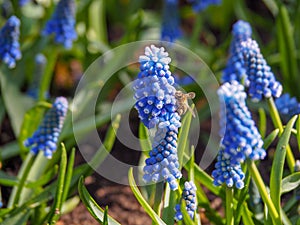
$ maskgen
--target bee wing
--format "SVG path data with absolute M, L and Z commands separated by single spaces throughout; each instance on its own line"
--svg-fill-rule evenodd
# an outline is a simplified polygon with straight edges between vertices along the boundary
M 187 94 L 189 99 L 194 99 L 196 95 L 195 94 L 194 92 L 190 92 L 188 93 Z
M 186 101 L 186 106 L 189 111 L 191 112 L 193 117 L 195 118 L 195 113 L 193 109 L 189 106 L 187 102 Z

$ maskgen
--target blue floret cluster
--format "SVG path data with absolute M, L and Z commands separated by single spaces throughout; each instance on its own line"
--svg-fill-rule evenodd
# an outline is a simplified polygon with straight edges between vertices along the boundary
M 278 110 L 280 114 L 284 116 L 288 119 L 297 114 L 300 114 L 300 104 L 297 100 L 296 97 L 292 97 L 287 93 L 285 93 L 275 100 L 275 103 Z
M 241 83 L 243 83 L 247 86 L 249 83 L 246 73 L 246 70 L 243 65 L 243 56 L 241 50 L 241 43 L 249 38 L 251 38 L 252 32 L 252 31 L 251 27 L 249 23 L 241 20 L 239 20 L 233 25 L 232 34 L 233 38 L 231 42 L 229 53 L 229 56 L 226 67 L 223 71 L 222 78 L 221 77 L 222 83 L 227 82 L 231 82 L 229 81 L 235 80 Z
M 180 121 L 180 117 L 176 111 L 176 104 L 174 82 L 174 78 L 169 70 L 169 64 L 171 60 L 164 48 L 158 48 L 152 44 L 150 47 L 145 47 L 145 55 L 140 56 L 139 60 L 140 64 L 140 72 L 134 83 L 133 88 L 135 92 L 134 97 L 136 101 L 135 107 L 143 124 L 149 129 L 157 127 L 152 148 L 149 154 L 149 158 L 145 162 L 146 164 L 144 168 L 144 180 L 146 183 L 153 182 L 157 182 L 163 180 L 168 182 L 172 190 L 176 190 L 178 186 L 176 179 L 182 178 L 180 173 L 177 152 L 177 139 L 178 129 L 181 125 Z
M 266 61 L 260 52 L 260 49 L 256 41 L 251 39 L 247 39 L 247 41 L 241 43 L 242 47 L 241 51 L 243 55 L 245 64 L 246 72 L 248 76 L 249 83 L 248 87 L 248 91 L 250 98 L 254 101 L 260 101 L 264 97 L 268 98 L 273 97 L 279 98 L 282 92 L 282 85 L 276 80 L 274 75 L 271 70 L 270 66 L 266 62 Z
M 173 42 L 178 39 L 181 35 L 180 27 L 179 8 L 178 10 L 179 4 L 178 0 L 165 0 L 164 3 L 161 33 L 161 40 Z
M 20 45 L 18 41 L 19 41 L 20 29 L 20 20 L 15 16 L 11 16 L 7 21 L 0 31 L 0 55 L 1 59 L 4 63 L 8 65 L 9 68 L 14 68 L 16 65 L 16 61 L 20 59 L 21 59 Z
M 220 5 L 222 2 L 222 0 L 188 0 L 192 5 L 193 10 L 196 12 L 200 12 L 204 10 L 210 6 L 211 5 Z
M 244 175 L 241 169 L 240 163 L 244 162 L 247 158 L 251 160 L 265 159 L 266 153 L 262 146 L 263 146 L 263 142 L 249 111 L 246 105 L 246 99 L 247 95 L 244 91 L 244 87 L 236 81 L 232 81 L 231 83 L 228 82 L 224 84 L 219 88 L 218 93 L 220 99 L 221 107 L 220 118 L 221 134 L 222 138 L 220 146 L 220 151 L 218 157 L 218 161 L 215 166 L 212 176 L 214 177 L 214 184 L 217 185 L 224 183 L 229 187 L 235 186 L 240 189 L 244 186 L 243 181 Z
M 195 218 L 194 217 L 195 211 L 197 207 L 196 198 L 196 189 L 197 191 L 195 184 L 192 182 L 194 181 L 186 181 L 184 184 L 184 188 L 182 194 L 182 198 L 185 202 L 186 206 L 186 210 L 191 219 Z M 183 213 L 182 215 L 180 204 L 177 204 L 175 207 L 175 220 L 178 221 L 182 220 L 183 218 Z
M 249 23 L 240 20 L 233 25 L 233 38 L 230 49 L 230 55 L 226 67 L 223 72 L 222 82 L 229 82 L 235 80 L 239 82 L 244 84 L 248 91 L 250 98 L 254 101 L 261 101 L 264 97 L 269 98 L 273 96 L 277 98 L 281 95 L 282 91 L 282 87 L 280 83 L 276 81 L 275 77 L 263 56 L 260 51 L 260 49 L 256 41 L 251 39 L 252 30 Z
M 59 44 L 63 44 L 65 48 L 69 49 L 70 48 L 72 47 L 73 41 L 77 38 L 77 34 L 75 28 L 75 1 L 73 0 L 60 0 L 56 7 L 54 12 L 51 18 L 46 24 L 45 28 L 42 32 L 43 35 L 49 35 L 53 33 L 55 34 L 55 42 Z
M 61 132 L 68 108 L 68 103 L 66 98 L 62 97 L 57 97 L 50 110 L 46 114 L 41 124 L 31 137 L 28 138 L 24 143 L 25 147 L 30 147 L 32 154 L 36 154 L 40 151 L 44 152 L 45 157 L 52 158 L 53 153 L 57 148 L 57 144 L 58 138 Z

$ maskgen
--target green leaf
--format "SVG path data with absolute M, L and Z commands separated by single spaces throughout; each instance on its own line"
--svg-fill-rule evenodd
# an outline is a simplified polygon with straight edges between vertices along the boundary
M 281 187 L 281 194 L 283 194 L 291 191 L 299 187 L 300 183 L 300 172 L 296 172 L 286 177 L 282 180 Z
M 142 153 L 146 153 L 149 152 L 152 148 L 151 142 L 150 140 L 148 131 L 146 127 L 143 123 L 140 123 L 139 128 L 139 139 L 142 151 L 144 152 Z
M 28 150 L 23 144 L 26 139 L 33 134 L 33 133 L 37 128 L 40 123 L 41 119 L 43 118 L 45 109 L 51 107 L 51 104 L 50 104 L 46 102 L 39 102 L 39 103 L 34 106 L 34 107 L 30 109 L 25 113 L 23 122 L 20 130 L 20 134 L 18 140 L 19 145 L 21 150 L 21 154 L 24 155 Z
M 2 97 L 6 107 L 6 110 L 10 119 L 15 136 L 19 137 L 20 130 L 23 120 L 24 116 L 26 112 L 33 104 L 33 100 L 21 94 L 17 86 L 14 82 L 13 77 L 9 76 L 12 74 L 4 74 L 1 70 L 0 72 L 0 81 Z
M 8 143 L 5 145 L 1 147 L 0 148 L 0 158 L 3 160 L 1 161 L 5 161 L 15 156 L 19 155 L 20 149 L 19 151 L 19 146 L 17 142 L 18 141 L 13 141 L 9 143 Z
M 31 182 L 30 180 L 27 184 L 26 182 L 25 186 L 27 188 L 36 188 L 44 185 L 48 183 L 54 176 L 58 171 L 58 166 L 56 165 L 55 164 L 54 168 L 48 171 L 43 175 L 42 176 L 41 178 L 36 181 Z
M 170 224 L 174 223 L 174 219 L 175 211 L 174 209 L 177 202 L 178 196 L 177 197 L 177 192 L 173 191 L 171 191 L 169 186 L 168 183 L 165 190 L 164 203 L 162 216 L 163 222 L 164 220 L 166 224 Z
M 90 213 L 100 224 L 105 224 L 103 223 L 104 219 L 104 211 L 95 201 L 91 196 L 84 185 L 84 180 L 82 176 L 79 180 L 78 185 L 78 189 L 79 195 L 84 204 Z M 110 217 L 108 217 L 108 224 L 111 225 L 120 225 L 120 223 L 119 223 Z
M 284 80 L 285 88 L 294 96 L 299 96 L 300 92 L 300 88 L 297 88 L 298 72 L 296 50 L 295 42 L 293 38 L 293 28 L 291 24 L 287 9 L 282 3 L 279 8 L 279 12 L 276 23 L 278 39 L 279 49 L 281 60 L 280 59 L 282 73 Z
M 178 159 L 180 167 L 180 169 L 182 168 L 183 164 L 184 155 L 184 151 L 186 148 L 187 141 L 190 127 L 192 119 L 192 113 L 189 111 L 188 110 L 182 121 L 182 125 L 178 134 L 178 142 L 177 146 L 178 152 Z M 192 110 L 194 110 L 194 104 L 192 107 Z
M 268 136 L 264 138 L 264 143 L 263 148 L 266 149 L 271 145 L 278 135 L 279 134 L 279 130 L 278 128 L 274 130 L 268 135 Z
M 258 110 L 259 114 L 259 130 L 262 138 L 264 138 L 266 134 L 267 125 L 266 114 L 263 108 L 259 108 Z
M 278 213 L 279 212 L 280 212 L 281 207 L 280 203 L 280 199 L 282 182 L 282 178 L 283 172 L 286 153 L 286 147 L 288 144 L 293 126 L 298 116 L 294 116 L 288 123 L 282 135 L 279 140 L 275 153 L 271 171 L 270 178 L 270 195 L 275 207 Z
M 298 150 L 300 151 L 300 115 L 298 115 L 298 119 L 296 124 L 297 134 L 296 134 L 298 146 Z
M 53 205 L 52 206 L 49 215 L 48 223 L 51 224 L 56 224 L 57 221 L 61 214 L 62 200 L 63 193 L 64 189 L 65 179 L 67 164 L 67 155 L 65 147 L 63 143 L 61 143 L 61 155 L 60 170 L 58 176 L 58 181 L 56 189 L 56 192 Z
M 69 157 L 68 163 L 67 166 L 65 179 L 64 186 L 63 194 L 62 198 L 62 202 L 63 204 L 66 200 L 67 199 L 70 186 L 72 178 L 74 164 L 75 158 L 75 148 L 73 148 Z
M 244 225 L 255 225 L 252 219 L 252 214 L 248 208 L 246 203 L 244 203 L 244 207 L 242 207 L 243 212 L 242 215 Z
M 18 180 L 15 176 L 12 176 L 7 174 L 1 170 L 0 171 L 0 185 L 7 186 L 13 186 L 17 185 L 19 181 Z
M 133 170 L 134 169 L 130 168 L 128 174 L 128 178 L 131 189 L 136 198 L 149 216 L 152 218 L 153 222 L 154 222 L 160 225 L 166 225 L 164 221 L 158 216 L 145 199 L 144 199 L 135 182 L 133 174 Z
M 21 225 L 26 224 L 27 219 L 28 219 L 30 214 L 30 210 L 28 209 L 26 209 L 20 212 L 20 213 L 10 217 L 4 220 L 1 224 L 2 225 Z

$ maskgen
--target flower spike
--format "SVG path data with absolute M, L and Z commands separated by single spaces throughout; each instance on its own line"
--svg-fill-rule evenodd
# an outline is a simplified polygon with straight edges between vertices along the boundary
M 64 45 L 64 47 L 68 49 L 72 47 L 73 40 L 77 39 L 77 34 L 75 28 L 75 1 L 73 0 L 60 0 L 56 7 L 54 12 L 51 18 L 47 23 L 43 31 L 42 32 L 43 35 L 49 35 L 53 33 L 55 34 L 55 42 Z
M 174 86 L 174 78 L 169 70 L 169 64 L 171 60 L 164 48 L 158 48 L 153 45 L 145 48 L 145 55 L 140 56 L 139 60 L 140 64 L 140 72 L 134 83 L 133 88 L 135 92 L 134 97 L 136 101 L 135 107 L 143 124 L 149 129 L 157 127 L 152 148 L 149 154 L 149 158 L 145 162 L 146 164 L 144 168 L 144 180 L 146 183 L 153 182 L 158 182 L 161 180 L 168 182 L 172 190 L 176 190 L 178 186 L 176 179 L 181 178 L 181 174 L 179 167 L 177 152 L 177 139 L 178 129 L 181 125 L 180 121 L 180 117 L 176 111 L 176 103 L 175 94 L 176 90 Z
M 232 81 L 231 83 L 225 83 L 219 88 L 218 93 L 221 103 L 220 122 L 222 139 L 220 145 L 220 151 L 218 157 L 218 161 L 215 166 L 215 170 L 213 171 L 214 183 L 215 185 L 219 185 L 225 182 L 229 188 L 234 185 L 238 188 L 242 188 L 244 175 L 241 169 L 240 164 L 246 160 L 247 158 L 254 161 L 265 158 L 266 152 L 263 148 L 263 142 L 249 111 L 246 105 L 246 99 L 247 95 L 244 91 L 244 87 L 236 81 Z
M 15 16 L 11 16 L 7 21 L 0 31 L 0 57 L 3 62 L 7 64 L 9 68 L 13 68 L 16 66 L 16 62 L 17 60 L 21 59 L 22 56 L 20 50 L 19 38 L 20 30 L 20 20 Z
M 64 120 L 66 116 L 68 108 L 68 103 L 66 98 L 62 97 L 58 97 L 53 104 L 52 108 L 47 112 L 41 124 L 31 137 L 27 139 L 24 143 L 25 147 L 30 147 L 32 153 L 37 154 L 40 150 L 44 151 L 44 155 L 48 158 L 52 158 L 52 153 L 56 150 L 58 138 L 62 129 Z

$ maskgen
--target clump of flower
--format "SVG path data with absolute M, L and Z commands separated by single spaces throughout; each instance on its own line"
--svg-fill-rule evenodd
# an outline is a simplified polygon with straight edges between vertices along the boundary
M 186 181 L 184 185 L 184 188 L 182 194 L 182 198 L 185 202 L 186 206 L 186 210 L 192 220 L 194 218 L 194 214 L 197 207 L 196 198 L 196 189 L 197 191 L 195 184 L 192 182 L 194 181 Z M 183 219 L 183 216 L 181 210 L 180 204 L 177 204 L 175 207 L 175 220 L 178 221 L 179 221 Z
M 28 0 L 19 0 L 19 6 L 22 7 L 28 3 L 30 1 Z
M 68 49 L 72 47 L 73 41 L 77 38 L 77 34 L 75 28 L 75 1 L 73 0 L 60 0 L 56 7 L 54 12 L 51 18 L 47 23 L 43 31 L 42 32 L 43 35 L 49 35 L 53 33 L 54 33 L 55 37 L 55 42 L 64 45 L 64 47 Z
M 227 82 L 231 82 L 229 81 L 235 80 L 241 83 L 243 83 L 247 86 L 249 83 L 246 72 L 246 70 L 243 64 L 243 56 L 241 50 L 241 43 L 249 38 L 251 38 L 252 32 L 252 31 L 251 27 L 249 23 L 241 20 L 239 20 L 233 25 L 232 34 L 233 37 L 231 43 L 229 53 L 229 58 L 227 62 L 226 68 L 223 70 L 222 79 L 222 83 Z
M 58 138 L 61 132 L 68 108 L 68 103 L 66 98 L 62 97 L 58 97 L 53 104 L 51 109 L 47 112 L 41 124 L 31 137 L 28 138 L 24 143 L 25 147 L 30 147 L 32 154 L 36 154 L 40 151 L 44 152 L 45 157 L 52 158 L 53 153 L 57 148 L 57 144 Z
M 220 5 L 222 2 L 222 0 L 188 0 L 192 5 L 193 10 L 196 12 L 200 12 L 204 10 L 210 6 L 211 5 Z
M 47 61 L 46 57 L 42 54 L 40 53 L 35 56 L 35 68 L 32 81 L 30 86 L 27 92 L 28 95 L 35 99 L 38 99 L 39 85 L 40 87 L 41 78 L 43 75 L 44 71 Z M 47 93 L 46 92 L 44 97 L 47 98 L 49 97 L 49 94 Z
M 248 159 L 253 160 L 265 159 L 266 153 L 263 147 L 263 142 L 245 102 L 247 96 L 244 91 L 244 87 L 236 81 L 232 81 L 231 83 L 228 82 L 224 84 L 219 88 L 218 93 L 221 104 L 220 121 L 222 140 L 221 139 L 220 149 L 215 168 L 212 174 L 215 186 L 224 183 L 229 187 L 235 186 L 240 189 L 244 186 L 243 180 L 244 178 L 244 174 L 241 169 L 241 163 Z
M 174 79 L 169 69 L 169 64 L 171 60 L 168 56 L 163 47 L 158 48 L 153 45 L 145 48 L 145 55 L 140 56 L 139 60 L 140 64 L 140 72 L 134 83 L 133 88 L 135 91 L 134 97 L 136 100 L 135 108 L 137 109 L 140 118 L 144 125 L 149 129 L 157 127 L 152 148 L 149 154 L 149 158 L 145 162 L 146 164 L 144 168 L 144 180 L 146 183 L 153 182 L 157 182 L 163 180 L 168 182 L 172 190 L 176 190 L 178 186 L 176 179 L 182 178 L 180 173 L 177 152 L 177 139 L 178 129 L 181 125 L 180 121 L 180 117 L 176 111 L 176 104 L 174 83 Z
M 300 114 L 300 104 L 295 97 L 289 97 L 291 96 L 287 93 L 285 93 L 275 100 L 275 103 L 277 108 L 281 115 L 286 116 L 284 117 L 290 118 L 295 115 L 298 114 Z
M 11 16 L 7 21 L 0 31 L 0 55 L 1 59 L 4 63 L 8 65 L 9 68 L 14 68 L 17 60 L 21 59 L 20 44 L 19 45 L 20 25 L 20 20 L 15 16 Z
M 275 77 L 263 56 L 260 51 L 260 49 L 256 41 L 251 39 L 252 30 L 250 26 L 247 22 L 239 21 L 234 24 L 232 34 L 233 34 L 233 38 L 230 49 L 230 56 L 226 67 L 223 72 L 222 82 L 229 82 L 235 80 L 243 84 L 247 87 L 250 98 L 254 101 L 260 101 L 264 97 L 269 98 L 273 96 L 277 98 L 281 95 L 282 87 L 280 83 L 276 81 Z
M 247 75 L 249 80 L 248 91 L 249 95 L 253 101 L 260 101 L 264 97 L 269 98 L 273 96 L 277 98 L 281 95 L 282 91 L 282 87 L 280 83 L 276 81 L 275 77 L 263 56 L 260 51 L 260 49 L 256 41 L 249 38 L 245 41 L 241 43 L 242 47 L 241 51 L 243 55 Z
M 178 0 L 166 0 L 164 1 L 163 14 L 162 24 L 161 33 L 161 39 L 165 41 L 168 41 L 173 42 L 178 39 L 181 35 L 180 27 L 179 10 L 179 4 Z

